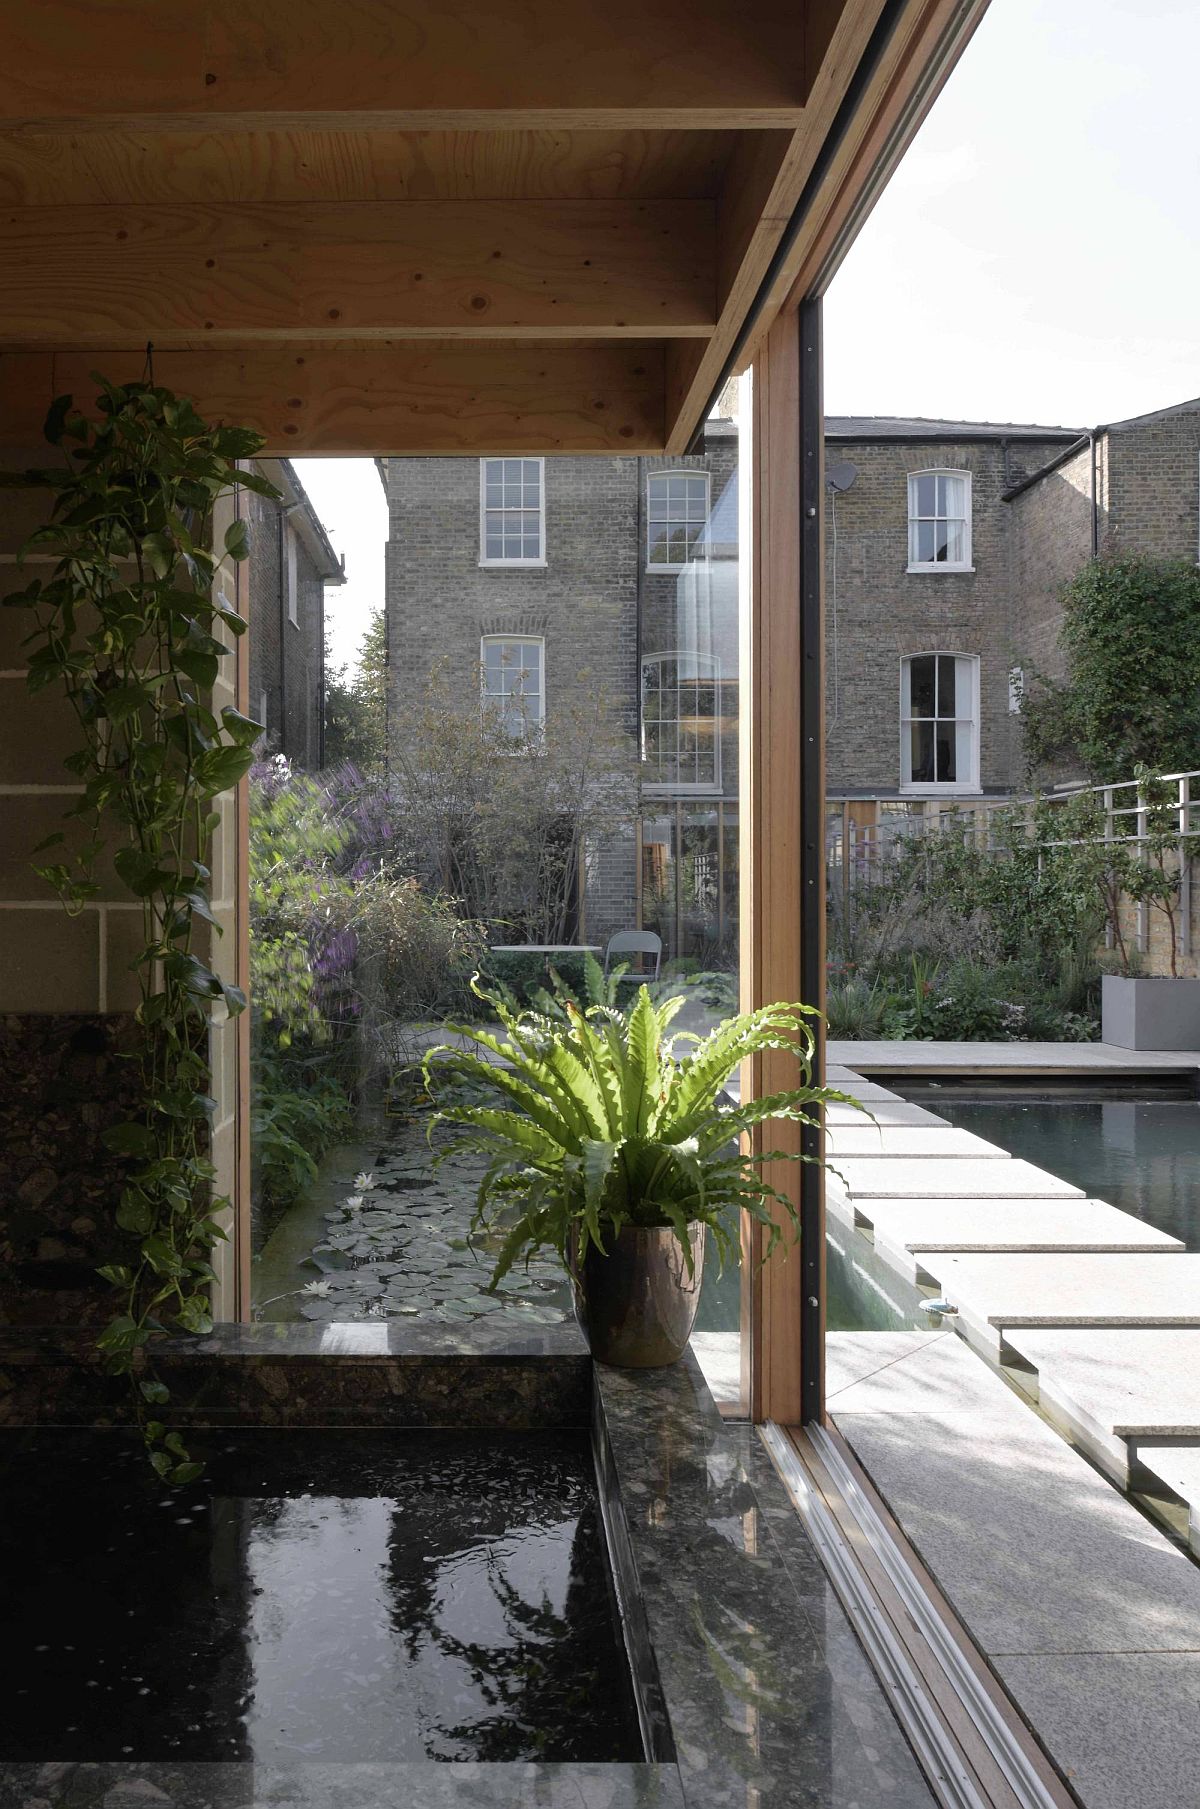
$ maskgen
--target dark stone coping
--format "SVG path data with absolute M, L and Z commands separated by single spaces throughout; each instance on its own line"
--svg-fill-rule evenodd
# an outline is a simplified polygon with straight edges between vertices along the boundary
M 691 1353 L 674 1368 L 639 1372 L 595 1366 L 597 1456 L 614 1563 L 649 1756 L 665 1763 L 674 1755 L 688 1809 L 824 1809 L 831 1805 L 888 1805 L 888 1809 L 932 1809 L 934 1798 L 838 1603 L 805 1529 L 753 1426 L 722 1421 Z
M 589 1422 L 591 1361 L 582 1336 L 573 1325 L 514 1331 L 471 1322 L 465 1329 L 390 1321 L 358 1321 L 346 1323 L 221 1325 L 207 1336 L 165 1339 L 154 1349 L 154 1367 L 171 1391 L 170 1417 L 177 1425 L 364 1426 L 445 1427 L 500 1430 L 586 1426 Z M 0 1425 L 113 1424 L 128 1417 L 129 1383 L 105 1374 L 89 1333 L 20 1330 L 0 1331 Z

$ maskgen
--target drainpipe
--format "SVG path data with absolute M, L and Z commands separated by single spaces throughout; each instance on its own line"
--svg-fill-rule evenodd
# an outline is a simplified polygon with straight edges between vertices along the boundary
M 1094 428 L 1089 431 L 1090 463 L 1091 522 L 1091 559 L 1098 560 L 1100 543 L 1099 528 L 1097 439 L 1100 429 Z

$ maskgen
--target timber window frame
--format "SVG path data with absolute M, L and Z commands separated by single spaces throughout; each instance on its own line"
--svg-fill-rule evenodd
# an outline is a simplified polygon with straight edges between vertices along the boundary
M 720 661 L 715 655 L 674 649 L 643 656 L 641 664 L 641 757 L 645 769 L 654 768 L 658 777 L 643 777 L 642 790 L 648 796 L 719 796 L 722 782 L 721 720 L 722 710 Z M 703 765 L 710 766 L 711 776 L 699 777 Z M 686 765 L 690 767 L 695 777 L 682 778 Z M 705 727 L 710 740 L 707 755 L 704 744 Z M 696 707 L 684 709 L 690 697 Z
M 479 567 L 487 569 L 541 568 L 546 566 L 545 458 L 490 456 L 479 459 Z M 531 525 L 531 518 L 536 518 L 536 527 Z
M 480 645 L 481 708 L 486 712 L 489 708 L 497 710 L 501 729 L 512 740 L 514 753 L 540 741 L 545 727 L 546 694 L 545 673 L 545 638 L 541 636 L 499 633 L 481 636 Z M 524 682 L 536 672 L 536 684 Z
M 908 472 L 908 573 L 972 573 L 972 473 L 966 470 L 938 467 Z
M 940 650 L 912 654 L 902 658 L 900 676 L 900 791 L 907 795 L 968 795 L 980 792 L 980 663 L 979 656 Z
M 646 571 L 648 575 L 675 574 L 683 572 L 698 557 L 705 557 L 704 532 L 709 518 L 711 499 L 711 479 L 709 471 L 688 467 L 677 467 L 649 471 L 646 478 Z M 654 557 L 657 550 L 664 551 L 664 558 Z

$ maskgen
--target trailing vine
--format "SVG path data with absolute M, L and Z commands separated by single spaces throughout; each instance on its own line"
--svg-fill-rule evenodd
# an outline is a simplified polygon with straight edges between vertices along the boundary
M 248 771 L 261 726 L 230 707 L 215 715 L 206 701 L 243 622 L 223 597 L 218 580 L 224 565 L 249 554 L 247 524 L 235 519 L 218 554 L 210 545 L 214 505 L 237 486 L 277 496 L 265 479 L 237 467 L 263 444 L 251 430 L 206 424 L 189 402 L 148 381 L 117 386 L 96 375 L 98 418 L 87 419 L 66 395 L 52 403 L 44 434 L 67 454 L 65 466 L 5 480 L 56 491 L 50 520 L 30 537 L 25 550 L 55 555 L 52 571 L 5 601 L 33 612 L 37 624 L 25 641 L 30 690 L 64 689 L 78 721 L 81 744 L 65 763 L 82 790 L 68 817 L 81 820 L 76 842 L 36 869 L 74 914 L 98 894 L 97 863 L 108 850 L 120 881 L 142 906 L 142 945 L 135 962 L 141 1106 L 137 1116 L 108 1128 L 102 1142 L 125 1166 L 115 1217 L 121 1258 L 98 1271 L 116 1292 L 116 1310 L 97 1340 L 107 1371 L 131 1377 L 136 1413 L 155 1471 L 174 1485 L 191 1481 L 201 1469 L 159 1415 L 170 1394 L 151 1366 L 155 1333 L 211 1331 L 212 1252 L 225 1233 L 219 1221 L 230 1200 L 213 1196 L 209 1036 L 214 1011 L 236 1015 L 247 1002 L 205 959 L 207 942 L 219 932 L 210 903 L 210 848 L 219 819 L 213 803 Z M 59 830 L 33 853 L 67 843 Z

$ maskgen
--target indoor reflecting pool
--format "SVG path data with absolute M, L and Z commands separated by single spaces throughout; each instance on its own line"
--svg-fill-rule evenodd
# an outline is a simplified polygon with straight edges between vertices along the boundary
M 180 1762 L 639 1761 L 642 1745 L 602 1536 L 591 1456 L 584 1435 L 255 1432 L 213 1433 L 205 1478 L 181 1491 L 161 1488 L 136 1443 L 119 1434 L 61 1430 L 6 1434 L 3 1446 L 3 1584 L 12 1684 L 3 1759 Z

